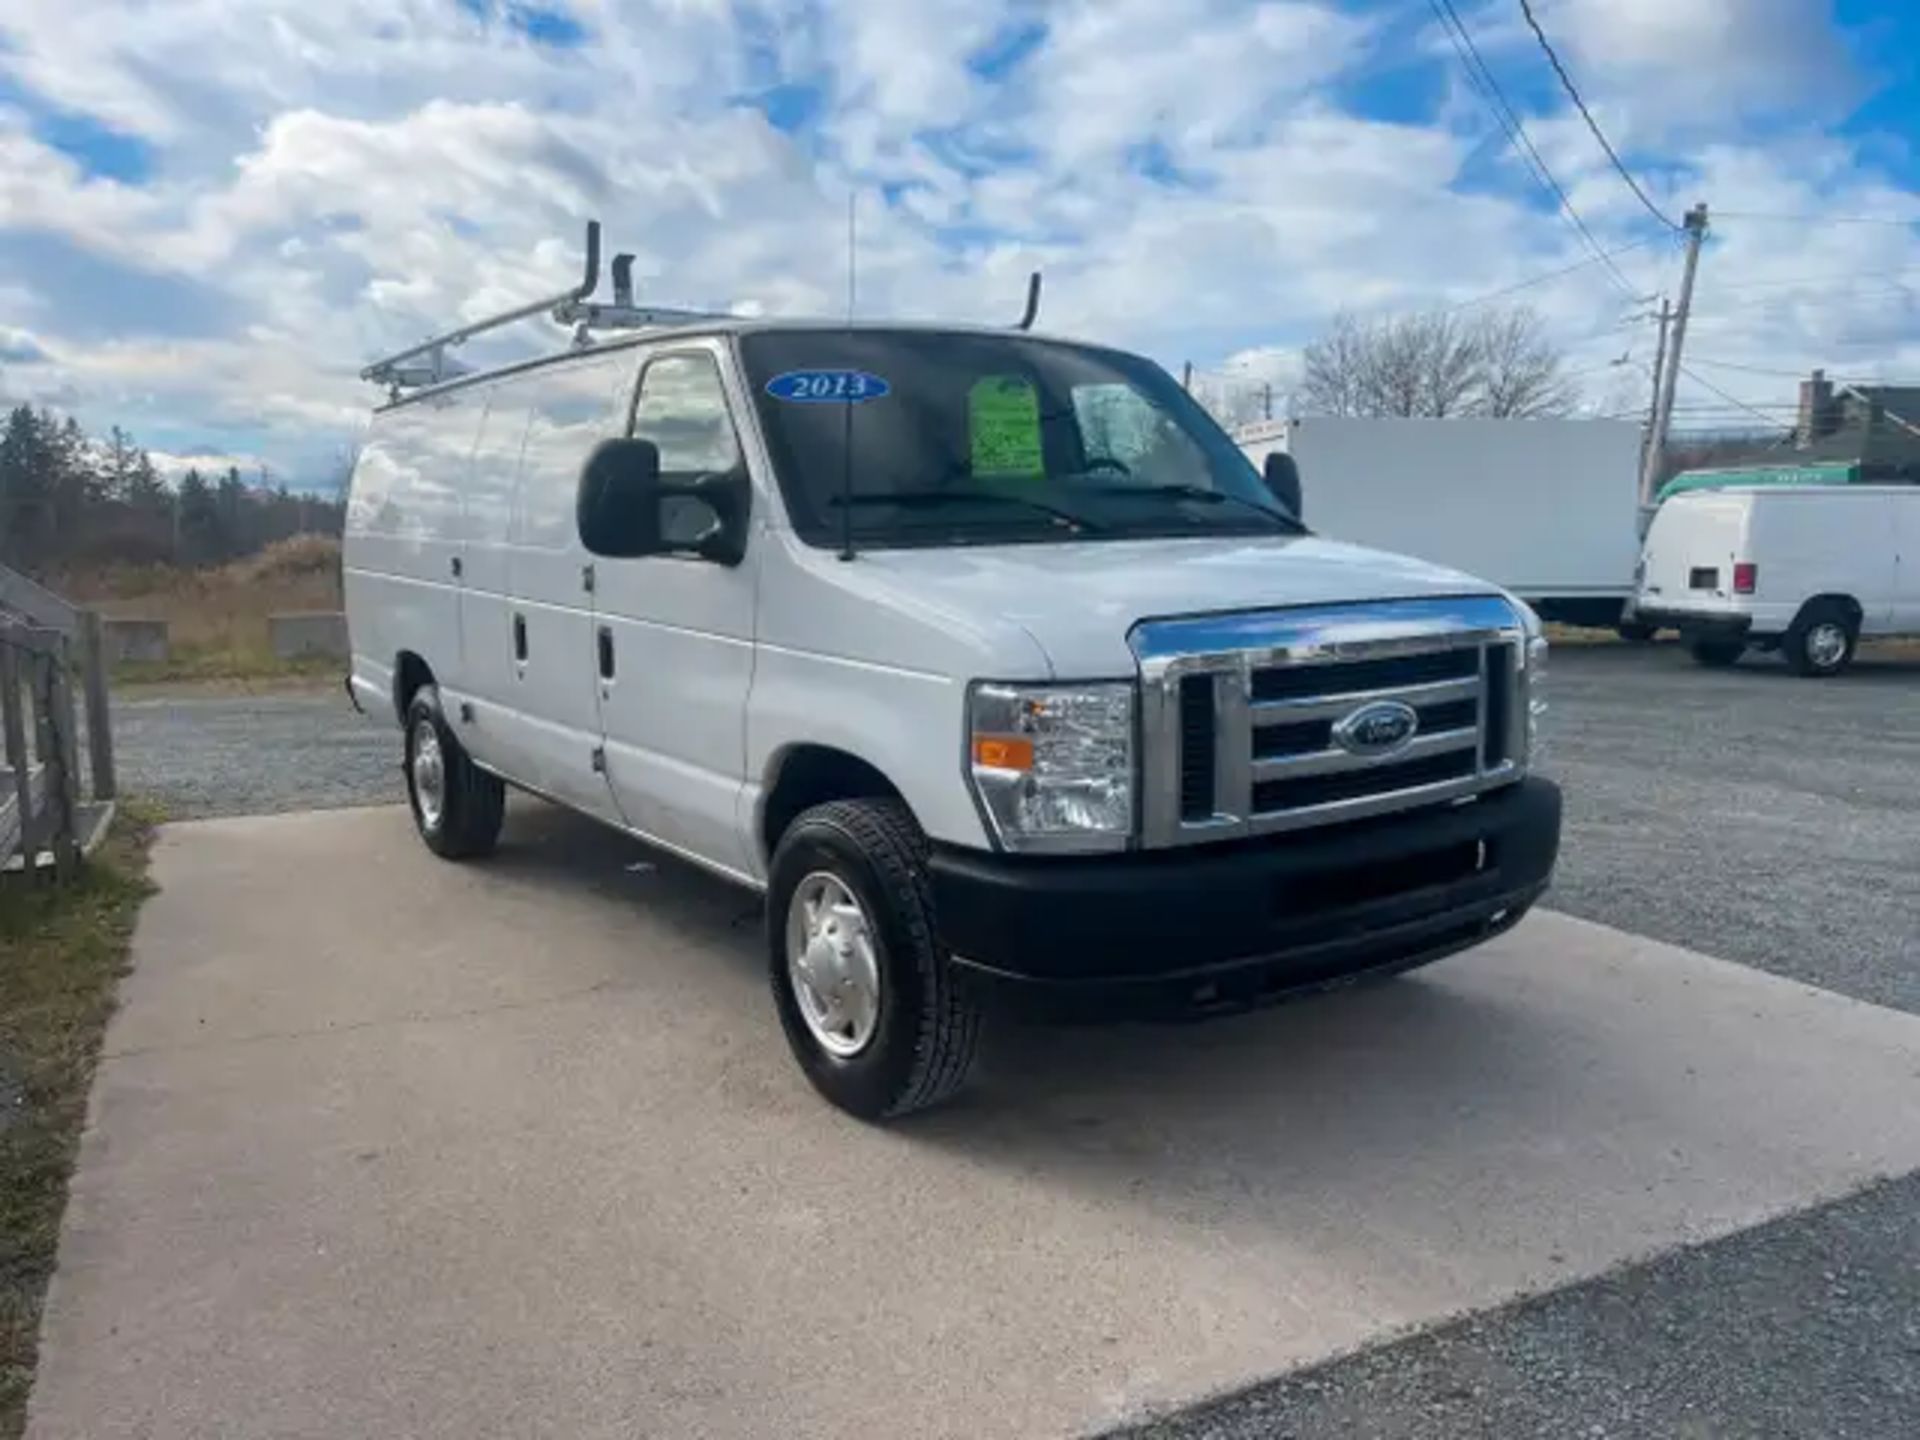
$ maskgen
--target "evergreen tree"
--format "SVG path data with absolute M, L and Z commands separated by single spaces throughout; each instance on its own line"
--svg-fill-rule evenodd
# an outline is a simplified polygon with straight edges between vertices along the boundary
M 177 562 L 195 566 L 205 565 L 220 560 L 219 512 L 213 491 L 197 468 L 190 468 L 180 482 L 178 493 L 178 543 Z

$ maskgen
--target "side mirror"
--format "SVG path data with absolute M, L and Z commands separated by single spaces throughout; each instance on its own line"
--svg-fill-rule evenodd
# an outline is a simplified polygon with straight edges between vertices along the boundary
M 584 545 L 592 554 L 613 558 L 634 558 L 667 553 L 690 554 L 728 565 L 739 563 L 744 557 L 749 488 L 742 474 L 708 476 L 689 484 L 662 483 L 658 448 L 651 442 L 637 438 L 602 441 L 583 466 L 577 497 L 577 525 Z
M 1263 468 L 1263 480 L 1270 493 L 1297 519 L 1303 519 L 1303 501 L 1301 477 L 1297 463 L 1291 455 L 1285 451 L 1275 450 L 1266 455 Z

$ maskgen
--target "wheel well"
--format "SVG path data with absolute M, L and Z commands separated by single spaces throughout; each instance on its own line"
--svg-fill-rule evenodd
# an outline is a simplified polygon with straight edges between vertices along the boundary
M 409 707 L 415 694 L 423 685 L 436 683 L 431 670 L 421 657 L 411 652 L 401 652 L 396 662 L 393 698 L 398 721 L 404 728 Z
M 816 805 L 835 800 L 884 796 L 899 798 L 899 790 L 875 767 L 850 753 L 822 746 L 802 745 L 788 752 L 780 763 L 777 775 L 761 806 L 760 833 L 764 856 L 770 857 L 787 827 L 804 811 Z
M 1815 607 L 1826 605 L 1837 606 L 1847 614 L 1852 629 L 1857 635 L 1863 622 L 1864 613 L 1860 604 L 1854 597 L 1844 594 L 1823 594 L 1811 598 L 1805 602 L 1796 615 L 1794 623 L 1798 623 Z

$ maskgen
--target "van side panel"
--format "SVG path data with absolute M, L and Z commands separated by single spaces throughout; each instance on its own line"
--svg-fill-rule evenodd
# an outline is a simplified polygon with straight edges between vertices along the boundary
M 1862 605 L 1864 634 L 1884 633 L 1890 623 L 1895 561 L 1889 498 L 1876 490 L 1835 487 L 1824 491 L 1788 491 L 1754 494 L 1749 553 L 1741 556 L 1758 564 L 1758 586 L 1750 604 L 1756 633 L 1786 631 L 1806 600 L 1825 593 L 1851 596 Z
M 455 390 L 378 413 L 357 464 L 351 486 L 343 548 L 344 583 L 355 691 L 366 706 L 391 706 L 394 658 L 406 650 L 422 655 L 442 685 L 462 686 L 458 581 L 453 571 L 461 550 L 461 492 L 482 405 L 472 392 Z
M 526 423 L 527 401 L 508 381 L 478 390 L 482 415 L 463 493 L 463 570 L 461 600 L 461 697 L 475 704 L 477 716 L 511 703 L 512 676 L 508 590 L 509 560 L 508 543 L 514 493 Z M 509 726 L 463 723 L 456 714 L 453 718 L 465 745 L 483 763 L 513 774 L 524 760 Z
M 1892 496 L 1890 503 L 1897 549 L 1892 629 L 1900 634 L 1920 634 L 1920 487 L 1915 487 L 1909 494 Z
M 526 417 L 512 525 L 509 568 L 510 605 L 497 634 L 499 653 L 512 676 L 506 701 L 524 767 L 511 776 L 602 819 L 619 818 L 606 778 L 592 758 L 602 742 L 596 671 L 594 596 L 584 582 L 588 566 L 604 567 L 581 545 L 576 518 L 578 477 L 587 458 L 598 443 L 623 432 L 638 362 L 637 351 L 625 349 L 542 367 L 506 382 Z M 521 621 L 525 656 L 516 647 L 513 619 Z

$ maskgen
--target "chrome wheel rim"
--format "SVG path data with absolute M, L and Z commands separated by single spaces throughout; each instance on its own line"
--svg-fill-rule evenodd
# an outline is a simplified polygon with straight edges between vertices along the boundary
M 1843 661 L 1847 646 L 1847 635 L 1843 626 L 1833 622 L 1822 622 L 1812 627 L 1807 634 L 1806 649 L 1809 660 L 1818 668 L 1825 669 L 1832 668 Z
M 812 1036 L 828 1053 L 843 1059 L 859 1054 L 870 1043 L 877 1028 L 880 1005 L 880 978 L 876 936 L 862 906 L 846 883 L 829 871 L 810 872 L 794 889 L 786 918 L 786 953 L 790 984 L 798 1009 Z
M 431 721 L 423 718 L 414 727 L 411 767 L 414 799 L 421 822 L 426 829 L 433 830 L 439 828 L 444 812 L 446 787 L 444 755 L 437 731 Z

